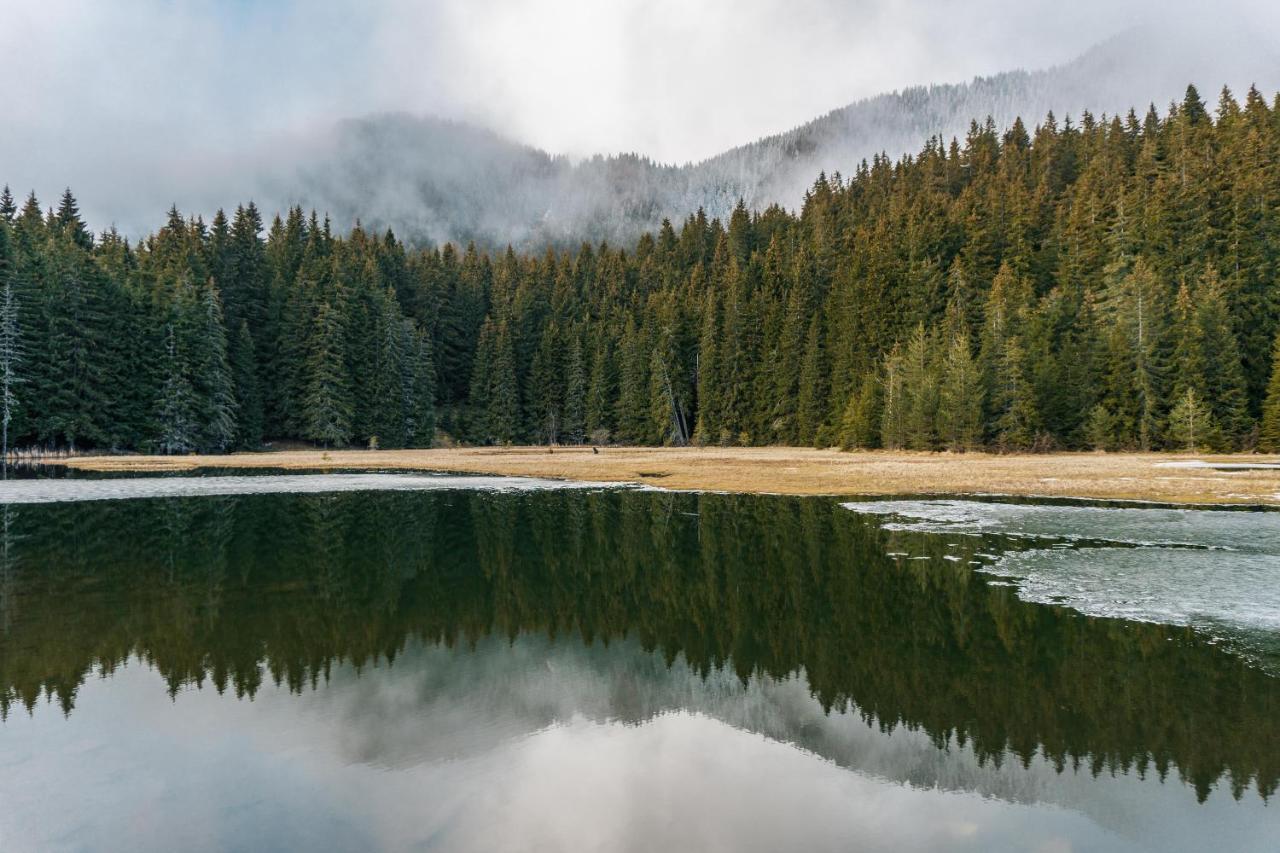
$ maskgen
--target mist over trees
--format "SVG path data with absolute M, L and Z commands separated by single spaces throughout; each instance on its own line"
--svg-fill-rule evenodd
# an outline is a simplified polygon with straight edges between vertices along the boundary
M 0 197 L 0 272 L 18 307 L 20 367 L 10 434 L 18 444 L 180 451 L 259 447 L 264 439 L 299 439 L 326 445 L 424 446 L 439 428 L 455 439 L 476 443 L 613 441 L 642 444 L 805 444 L 924 449 L 1185 448 L 1280 450 L 1280 393 L 1275 370 L 1280 299 L 1280 107 L 1251 88 L 1241 104 L 1226 90 L 1211 110 L 1192 87 L 1166 112 L 1060 120 L 1049 114 L 1040 125 L 972 123 L 963 140 L 932 139 L 913 157 L 862 161 L 849 177 L 819 176 L 795 215 L 776 206 L 754 213 L 740 200 L 724 222 L 699 211 L 621 248 L 605 243 L 534 254 L 454 247 L 409 250 L 391 233 L 356 228 L 344 236 L 296 207 L 266 227 L 252 203 L 206 223 L 171 210 L 164 227 L 135 246 L 112 230 L 96 238 L 85 228 L 70 190 L 53 210 Z
M 1036 71 L 1010 71 L 961 83 L 910 87 L 851 103 L 795 128 L 726 151 L 696 163 L 665 164 L 636 153 L 591 157 L 577 162 L 513 142 L 489 130 L 435 118 L 399 114 L 370 116 L 337 123 L 329 132 L 302 145 L 284 145 L 278 157 L 259 169 L 253 196 L 281 209 L 294 204 L 326 211 L 344 228 L 359 219 L 374 231 L 390 228 L 412 245 L 475 242 L 482 248 L 539 251 L 547 244 L 571 250 L 583 240 L 625 245 L 659 228 L 664 217 L 676 222 L 701 207 L 709 217 L 727 221 L 739 199 L 752 211 L 776 204 L 795 210 L 819 173 L 849 172 L 860 160 L 879 154 L 895 158 L 917 151 L 924 138 L 964 136 L 973 117 L 991 116 L 998 128 L 1009 127 L 1018 116 L 1077 115 L 1084 109 L 1122 113 L 1132 105 L 1180 98 L 1187 79 L 1257 81 L 1267 88 L 1280 85 L 1271 50 L 1259 57 L 1241 42 L 1238 53 L 1208 51 L 1186 32 L 1151 27 L 1113 37 L 1066 64 Z

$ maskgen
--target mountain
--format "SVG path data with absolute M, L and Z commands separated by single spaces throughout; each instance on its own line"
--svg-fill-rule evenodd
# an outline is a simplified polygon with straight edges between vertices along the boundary
M 1020 116 L 1032 127 L 1053 111 L 1060 122 L 1088 108 L 1113 114 L 1179 99 L 1188 82 L 1195 82 L 1210 99 L 1225 81 L 1239 88 L 1256 82 L 1264 91 L 1280 88 L 1280 67 L 1269 61 L 1275 52 L 1256 38 L 1234 33 L 1232 50 L 1207 50 L 1204 43 L 1221 41 L 1221 34 L 1179 35 L 1136 29 L 1101 44 L 1067 64 L 1037 71 L 1011 71 L 962 83 L 916 87 L 857 101 L 794 129 L 735 148 L 701 162 L 679 166 L 660 164 L 637 154 L 594 157 L 577 163 L 507 139 L 494 131 L 432 117 L 386 114 L 344 121 L 309 139 L 307 145 L 278 152 L 262 161 L 253 191 L 261 207 L 270 211 L 293 204 L 328 212 L 340 227 L 358 219 L 373 228 L 389 227 L 411 243 L 475 241 L 490 246 L 574 245 L 583 240 L 626 243 L 669 218 L 677 222 L 701 207 L 711 216 L 726 217 L 740 197 L 754 210 L 776 204 L 796 208 L 819 172 L 851 174 L 862 160 L 883 152 L 893 158 L 918 151 L 923 139 L 964 137 L 971 123 L 990 117 L 1002 128 Z

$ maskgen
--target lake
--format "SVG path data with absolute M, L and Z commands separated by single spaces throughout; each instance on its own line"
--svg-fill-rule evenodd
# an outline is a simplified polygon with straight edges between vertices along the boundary
M 673 850 L 1274 851 L 1280 838 L 1280 513 L 967 501 L 889 501 L 675 493 L 500 479 L 366 474 L 340 475 L 8 481 L 0 495 L 0 850 Z

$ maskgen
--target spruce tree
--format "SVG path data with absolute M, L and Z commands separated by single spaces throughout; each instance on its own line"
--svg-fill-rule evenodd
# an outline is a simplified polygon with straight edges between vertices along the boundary
M 1040 420 L 1032 388 L 1025 378 L 1023 352 L 1019 338 L 1015 336 L 1006 340 L 1004 351 L 997 367 L 998 384 L 994 390 L 996 418 L 994 425 L 996 433 L 996 446 L 1002 450 L 1026 450 L 1031 448 L 1035 442 L 1040 428 Z
M 720 442 L 722 429 L 720 400 L 722 376 L 718 349 L 720 341 L 719 304 L 713 289 L 707 290 L 702 311 L 702 323 L 698 346 L 697 379 L 697 417 L 694 435 L 696 443 L 704 445 Z
M 568 344 L 569 349 L 565 377 L 565 388 L 564 411 L 562 431 L 563 441 L 572 444 L 582 444 L 586 439 L 586 414 L 587 374 L 582 342 L 578 334 L 570 334 Z
M 611 439 L 613 430 L 614 400 L 616 389 L 616 373 L 613 350 L 602 334 L 595 343 L 590 372 L 585 410 L 587 440 L 593 443 L 607 442 Z
M 22 340 L 21 309 L 9 271 L 6 232 L 0 225 L 0 471 L 7 477 L 10 440 L 10 430 L 19 411 L 18 387 L 25 382 L 23 367 L 25 356 Z
M 904 413 L 904 440 L 907 447 L 914 450 L 934 450 L 938 417 L 938 378 L 935 366 L 933 341 L 922 323 L 916 326 L 903 351 L 902 370 Z
M 881 374 L 881 420 L 880 433 L 882 446 L 888 449 L 901 449 L 907 444 L 907 416 L 908 406 L 904 375 L 903 357 L 900 346 L 896 344 L 885 357 Z
M 157 430 L 156 445 L 160 453 L 168 455 L 190 453 L 195 449 L 198 438 L 197 407 L 196 395 L 187 376 L 188 370 L 178 352 L 176 335 L 173 326 L 169 325 L 165 332 L 165 350 L 163 362 L 164 382 L 159 399 L 159 407 L 156 417 Z
M 969 336 L 964 327 L 960 326 L 953 333 L 944 357 L 939 398 L 939 430 L 943 443 L 953 451 L 973 450 L 980 445 L 982 438 L 983 387 L 979 367 L 971 352 Z
M 628 443 L 639 444 L 651 443 L 650 379 L 649 375 L 650 357 L 643 334 L 632 319 L 628 319 L 619 347 L 619 384 L 616 420 L 619 438 Z
M 1263 408 L 1258 437 L 1258 449 L 1268 453 L 1280 453 L 1280 335 L 1277 336 L 1273 346 L 1272 367 Z
M 557 325 L 553 322 L 547 325 L 542 334 L 529 373 L 529 387 L 526 397 L 529 401 L 529 417 L 535 429 L 535 438 L 541 443 L 553 444 L 559 442 L 564 425 L 564 390 L 562 384 L 563 368 L 561 364 L 562 353 L 560 335 Z
M 188 345 L 192 353 L 191 361 L 192 381 L 199 403 L 200 431 L 198 440 L 201 449 L 222 452 L 235 445 L 238 433 L 238 409 L 234 381 L 230 364 L 225 326 L 219 296 L 213 283 L 209 281 L 200 290 L 197 304 L 190 307 L 198 314 L 194 319 L 196 331 Z
M 431 340 L 427 334 L 418 332 L 413 337 L 413 359 L 411 375 L 410 419 L 405 429 L 411 447 L 430 448 L 435 441 L 436 417 L 435 405 L 436 387 L 436 369 L 432 355 Z
M 857 387 L 857 392 L 849 398 L 842 420 L 840 440 L 842 449 L 869 449 L 879 446 L 880 422 L 880 383 L 875 372 L 865 374 Z
M 6 184 L 0 192 L 0 220 L 2 220 L 7 224 L 12 225 L 15 220 L 17 212 L 17 205 L 8 185 Z
M 255 346 L 246 320 L 241 320 L 231 352 L 231 370 L 236 392 L 236 406 L 238 414 L 237 446 L 243 449 L 253 450 L 261 446 L 263 438 L 263 421 L 264 417 L 262 396 L 260 390 Z
M 798 442 L 803 445 L 821 446 L 826 444 L 823 424 L 826 402 L 827 380 L 825 351 L 819 318 L 814 317 L 809 326 L 799 380 L 799 388 L 796 409 L 797 430 L 796 435 Z
M 1253 422 L 1249 415 L 1245 379 L 1239 344 L 1233 328 L 1226 299 L 1216 270 L 1210 266 L 1197 288 L 1195 319 L 1203 346 L 1203 371 L 1207 391 L 1204 401 L 1222 435 L 1223 449 L 1235 449 L 1252 428 Z
M 326 447 L 343 447 L 351 440 L 353 411 L 350 385 L 344 358 L 345 333 L 337 313 L 327 302 L 321 302 L 316 312 L 309 355 L 305 367 L 305 389 L 301 404 L 301 413 L 305 437 Z
M 1168 418 L 1168 432 L 1170 440 L 1175 447 L 1191 452 L 1208 443 L 1215 441 L 1217 430 L 1210 411 L 1201 401 L 1195 389 L 1189 385 L 1179 397 Z

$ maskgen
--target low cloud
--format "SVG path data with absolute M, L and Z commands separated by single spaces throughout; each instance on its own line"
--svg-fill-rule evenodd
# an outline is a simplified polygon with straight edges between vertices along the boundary
M 201 213 L 263 192 L 256 175 L 289 159 L 293 145 L 300 160 L 338 120 L 389 111 L 429 114 L 480 124 L 519 141 L 572 157 L 637 150 L 662 162 L 686 163 L 791 126 L 859 98 L 913 84 L 960 80 L 1017 67 L 1044 67 L 1069 60 L 1096 42 L 1135 25 L 1157 20 L 1189 35 L 1188 77 L 1208 59 L 1228 59 L 1241 45 L 1216 34 L 1235 24 L 1274 56 L 1280 10 L 1258 0 L 1216 5 L 1207 29 L 1201 3 L 1097 0 L 1076 2 L 987 0 L 958 4 L 935 0 L 708 0 L 695 4 L 674 0 L 439 0 L 423 3 L 406 0 L 286 0 L 276 3 L 146 0 L 117 5 L 83 0 L 8 0 L 0 28 L 0 54 L 6 61 L 0 122 L 0 178 L 21 193 L 33 187 L 47 204 L 65 184 L 74 187 L 94 228 L 116 221 L 127 232 L 150 228 L 170 202 Z M 1135 52 L 1168 52 L 1157 40 L 1139 39 Z

